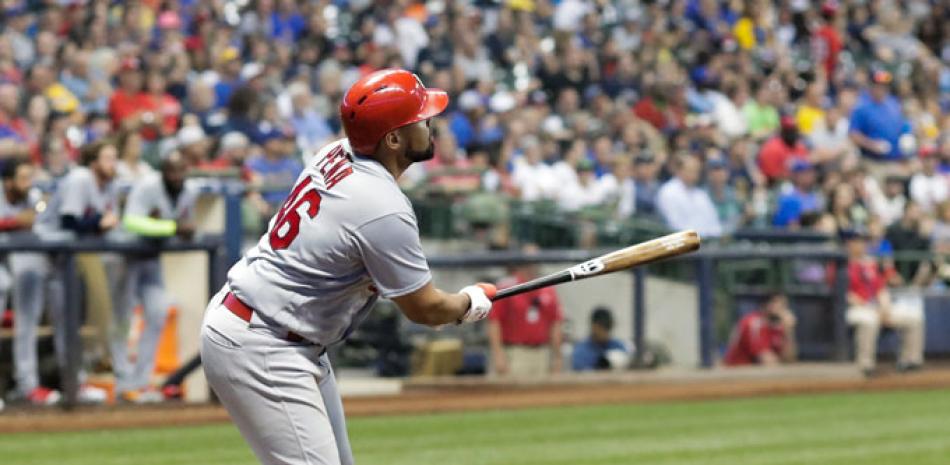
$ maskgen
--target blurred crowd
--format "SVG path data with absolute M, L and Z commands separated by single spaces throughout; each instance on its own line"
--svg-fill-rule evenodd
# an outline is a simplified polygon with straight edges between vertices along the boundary
M 343 91 L 364 74 L 387 67 L 412 69 L 427 86 L 447 89 L 452 99 L 447 113 L 436 121 L 436 158 L 411 168 L 400 181 L 411 196 L 435 196 L 462 204 L 479 197 L 474 216 L 488 223 L 504 222 L 497 203 L 541 204 L 568 218 L 621 224 L 650 220 L 672 229 L 697 228 L 705 237 L 727 237 L 749 228 L 834 234 L 844 231 L 866 238 L 875 258 L 906 252 L 950 254 L 950 7 L 942 0 L 595 0 L 418 1 L 319 0 L 0 0 L 0 166 L 24 160 L 34 168 L 16 186 L 35 184 L 53 192 L 82 159 L 82 148 L 105 140 L 117 150 L 116 181 L 127 187 L 158 173 L 171 174 L 181 162 L 192 176 L 230 176 L 246 182 L 245 230 L 255 236 L 288 192 L 311 152 L 343 135 L 337 115 Z M 888 277 L 895 284 L 918 280 L 922 268 L 897 263 Z
M 342 91 L 364 73 L 387 67 L 411 68 L 429 85 L 450 91 L 451 109 L 438 123 L 438 157 L 406 175 L 404 186 L 459 197 L 479 190 L 526 202 L 550 202 L 566 214 L 598 209 L 614 220 L 653 216 L 671 228 L 695 227 L 708 236 L 723 236 L 745 227 L 831 230 L 844 227 L 889 227 L 908 215 L 920 216 L 921 231 L 938 248 L 950 243 L 950 191 L 946 175 L 950 168 L 950 36 L 946 3 L 934 0 L 874 1 L 657 0 L 415 2 L 411 1 L 159 0 L 112 2 L 105 0 L 4 0 L 0 41 L 0 158 L 25 157 L 41 168 L 41 177 L 57 180 L 75 163 L 82 145 L 105 136 L 120 142 L 119 181 L 130 182 L 146 174 L 172 152 L 179 152 L 193 170 L 228 172 L 249 182 L 251 211 L 268 218 L 301 169 L 304 155 L 342 134 L 336 114 Z

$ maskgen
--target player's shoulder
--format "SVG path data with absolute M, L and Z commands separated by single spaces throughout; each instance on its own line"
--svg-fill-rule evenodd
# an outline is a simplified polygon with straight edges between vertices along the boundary
M 81 166 L 75 166 L 69 170 L 67 174 L 63 177 L 63 181 L 89 181 L 93 180 L 93 173 L 88 167 L 79 165 Z
M 72 191 L 86 188 L 86 187 L 95 183 L 95 179 L 91 170 L 84 166 L 74 166 L 57 184 L 57 190 L 62 191 L 70 191 L 71 194 L 76 194 Z
M 406 214 L 415 219 L 411 204 L 400 188 L 394 177 L 379 163 L 372 159 L 355 154 L 350 147 L 347 139 L 341 139 L 327 145 L 308 160 L 307 168 L 315 178 L 322 181 L 326 194 L 331 195 L 336 193 L 347 202 L 347 213 L 353 216 L 355 224 L 364 224 L 380 218 L 395 214 Z
M 138 187 L 149 189 L 154 189 L 163 185 L 162 178 L 160 174 L 156 172 L 150 172 L 142 176 L 137 180 L 133 184 L 133 188 Z

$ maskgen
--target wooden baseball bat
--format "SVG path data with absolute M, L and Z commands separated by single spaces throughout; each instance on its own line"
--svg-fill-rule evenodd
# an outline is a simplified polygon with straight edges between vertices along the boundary
M 568 282 L 576 281 L 628 269 L 637 266 L 673 257 L 697 250 L 700 246 L 701 241 L 697 232 L 692 229 L 671 234 L 655 239 L 618 250 L 573 266 L 567 269 L 498 291 L 492 299 L 494 301 L 541 288 Z

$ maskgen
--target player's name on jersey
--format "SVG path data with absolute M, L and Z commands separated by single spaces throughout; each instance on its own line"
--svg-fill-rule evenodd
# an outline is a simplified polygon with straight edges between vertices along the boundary
M 341 145 L 337 145 L 321 160 L 317 164 L 320 173 L 324 178 L 325 188 L 329 190 L 353 172 L 349 157 L 346 153 Z

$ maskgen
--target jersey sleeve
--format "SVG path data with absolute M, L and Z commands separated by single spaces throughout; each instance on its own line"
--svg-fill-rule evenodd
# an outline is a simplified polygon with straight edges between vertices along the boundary
M 85 180 L 87 179 L 77 176 L 67 176 L 59 187 L 59 193 L 61 200 L 59 215 L 63 216 L 68 215 L 80 218 L 84 216 L 92 193 L 88 191 L 91 186 Z
M 414 219 L 409 213 L 394 213 L 371 221 L 357 228 L 355 232 L 356 241 L 364 264 L 381 295 L 387 298 L 403 296 L 419 289 L 432 279 L 421 245 L 418 230 Z
M 147 217 L 153 207 L 154 200 L 158 194 L 152 188 L 151 182 L 143 182 L 135 185 L 131 190 L 128 196 L 125 207 L 125 216 L 130 216 L 134 217 L 143 216 Z

